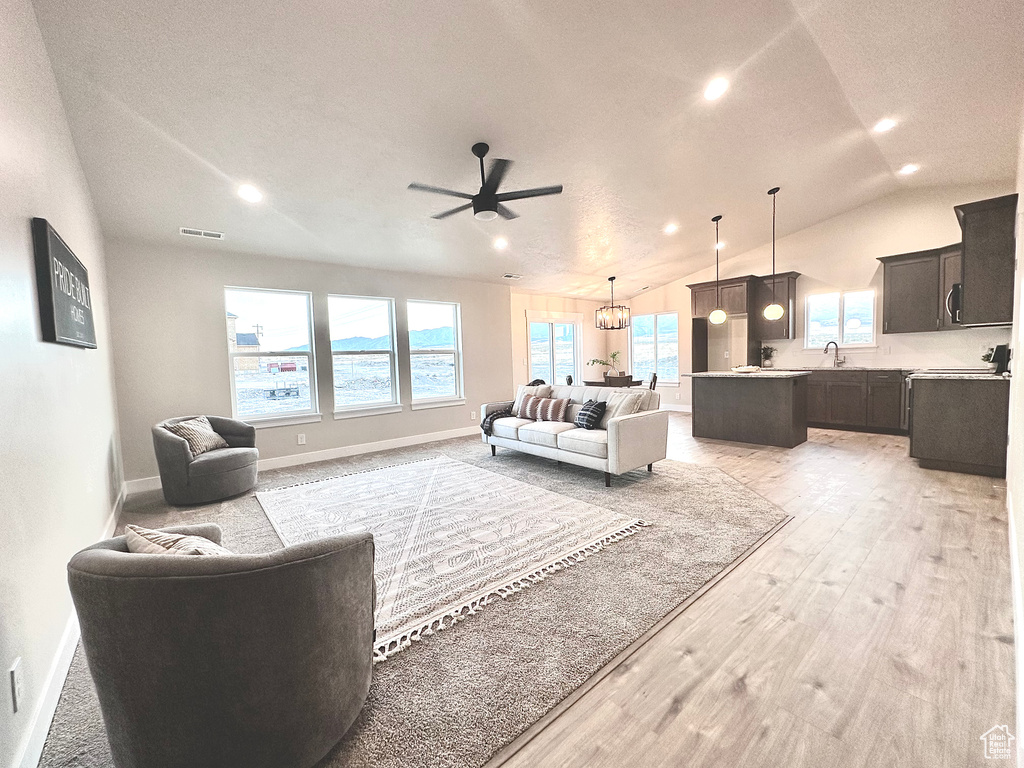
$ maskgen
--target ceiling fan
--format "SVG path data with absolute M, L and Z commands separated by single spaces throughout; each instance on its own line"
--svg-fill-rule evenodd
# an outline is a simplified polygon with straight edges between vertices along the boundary
M 479 160 L 480 165 L 481 185 L 479 192 L 475 195 L 417 183 L 410 184 L 408 189 L 435 193 L 470 200 L 470 202 L 450 210 L 431 216 L 435 219 L 442 219 L 473 207 L 475 218 L 482 221 L 492 221 L 500 215 L 506 219 L 513 219 L 519 216 L 502 204 L 507 201 L 542 196 L 560 194 L 563 189 L 562 185 L 499 193 L 498 188 L 512 161 L 504 159 L 496 159 L 491 162 L 489 174 L 485 175 L 483 159 L 489 151 L 489 146 L 482 142 L 473 145 L 472 152 Z

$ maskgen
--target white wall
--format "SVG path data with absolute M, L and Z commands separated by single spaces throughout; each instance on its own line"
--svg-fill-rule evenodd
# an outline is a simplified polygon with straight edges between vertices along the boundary
M 505 399 L 512 394 L 509 291 L 506 286 L 424 275 L 355 269 L 318 262 L 263 257 L 229 252 L 219 245 L 173 248 L 112 240 L 107 244 L 112 300 L 113 337 L 125 472 L 129 481 L 157 475 L 150 430 L 153 424 L 172 416 L 199 414 L 231 415 L 231 404 L 223 287 L 232 286 L 301 290 L 313 292 L 317 375 L 322 421 L 317 423 L 259 429 L 256 439 L 262 460 L 472 427 L 479 421 L 470 417 L 483 402 Z M 332 369 L 328 350 L 326 297 L 329 293 L 390 297 L 396 299 L 403 413 L 334 420 Z M 407 348 L 404 303 L 408 299 L 428 299 L 461 302 L 465 406 L 410 411 L 410 380 L 401 349 Z M 306 446 L 297 446 L 297 434 L 306 434 Z
M 0 383 L 5 401 L 0 408 L 0 494 L 0 703 L 0 766 L 14 765 L 27 750 L 30 764 L 42 741 L 29 739 L 36 718 L 45 728 L 56 700 L 45 701 L 48 679 L 55 671 L 58 685 L 63 670 L 53 667 L 73 610 L 66 584 L 66 562 L 75 551 L 96 541 L 103 532 L 121 487 L 102 240 L 87 188 L 72 142 L 47 55 L 28 0 L 0 0 L 0 49 L 4 65 L 0 80 Z M 88 269 L 99 349 L 86 350 L 41 341 L 30 225 L 33 216 L 47 218 Z M 20 712 L 12 713 L 7 670 L 20 655 L 24 672 L 25 697 Z
M 795 316 L 796 339 L 770 342 L 779 350 L 775 363 L 780 367 L 809 367 L 828 364 L 821 350 L 803 350 L 804 299 L 809 293 L 870 288 L 876 290 L 876 317 L 881 317 L 882 266 L 877 257 L 943 246 L 960 241 L 960 229 L 952 206 L 1013 192 L 1012 181 L 978 186 L 925 188 L 894 194 L 780 239 L 777 244 L 777 270 L 800 272 Z M 849 365 L 875 367 L 984 367 L 979 357 L 987 347 L 1008 342 L 1011 333 L 1007 327 L 910 334 L 877 334 L 877 348 L 845 351 Z M 692 371 L 690 324 L 690 292 L 685 284 L 714 280 L 713 266 L 633 298 L 630 303 L 633 314 L 663 311 L 678 311 L 680 316 L 680 371 Z M 722 253 L 721 278 L 771 272 L 771 244 L 731 258 Z M 780 221 L 786 216 L 784 189 L 778 199 Z M 766 196 L 766 231 L 770 232 L 770 206 Z M 681 387 L 684 402 L 689 402 L 689 386 Z M 723 231 L 723 240 L 728 241 L 727 229 Z

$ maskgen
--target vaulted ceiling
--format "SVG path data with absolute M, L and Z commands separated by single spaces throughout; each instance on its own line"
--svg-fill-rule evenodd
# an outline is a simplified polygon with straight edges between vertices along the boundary
M 766 243 L 771 233 L 769 187 L 779 185 L 779 233 L 790 233 L 907 186 L 990 181 L 1014 176 L 1024 92 L 1024 5 L 1016 0 L 821 0 L 633 0 L 439 0 L 430 2 L 205 0 L 34 0 L 99 218 L 107 236 L 499 281 L 505 271 L 525 275 L 517 290 L 602 298 L 612 273 L 623 296 L 686 275 L 713 261 L 711 216 L 721 212 L 726 255 Z M 470 146 L 487 141 L 494 157 L 513 159 L 504 190 L 563 183 L 563 195 L 509 203 L 521 218 L 480 223 L 468 212 L 440 221 L 429 218 L 459 201 L 406 190 L 412 180 L 475 193 L 480 177 Z M 180 226 L 223 231 L 223 243 L 186 240 L 177 233 Z M 715 76 L 728 77 L 732 87 L 716 102 L 703 99 L 704 86 Z M 266 193 L 261 204 L 245 203 L 234 192 L 245 181 Z M 898 120 L 895 130 L 879 135 L 870 129 L 885 116 Z M 896 173 L 907 162 L 921 166 L 913 177 Z M 491 246 L 498 235 L 510 241 L 504 252 Z M 661 231 L 670 221 L 680 226 L 671 237 Z

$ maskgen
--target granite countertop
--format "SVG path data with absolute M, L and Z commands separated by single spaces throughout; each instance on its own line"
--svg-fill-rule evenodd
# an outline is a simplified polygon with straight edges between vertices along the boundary
M 713 371 L 694 373 L 681 373 L 680 377 L 723 378 L 746 378 L 779 379 L 797 378 L 803 376 L 810 376 L 810 371 L 763 369 L 761 371 L 750 373 L 737 373 L 730 371 Z
M 992 373 L 980 373 L 930 372 L 925 370 L 909 374 L 908 378 L 912 380 L 1007 380 L 1010 378 L 1010 373 L 999 375 Z

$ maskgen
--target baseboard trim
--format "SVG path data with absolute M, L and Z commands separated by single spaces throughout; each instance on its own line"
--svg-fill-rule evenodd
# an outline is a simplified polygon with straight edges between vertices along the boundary
M 30 725 L 12 764 L 12 768 L 37 768 L 49 731 L 80 637 L 80 629 L 76 612 L 72 609 L 53 660 L 47 673 L 40 697 L 32 714 Z M 116 528 L 117 520 L 127 495 L 127 484 L 123 482 L 110 512 L 97 541 L 109 538 Z
M 271 458 L 261 459 L 258 464 L 259 471 L 283 468 L 325 461 L 373 452 L 405 447 L 478 434 L 480 427 L 475 425 L 467 427 L 358 444 Z M 141 493 L 156 491 L 161 489 L 160 478 L 156 476 L 125 481 L 126 491 L 128 497 Z
M 678 411 L 676 412 L 692 413 L 692 406 L 688 405 L 674 405 L 661 403 L 658 410 Z

